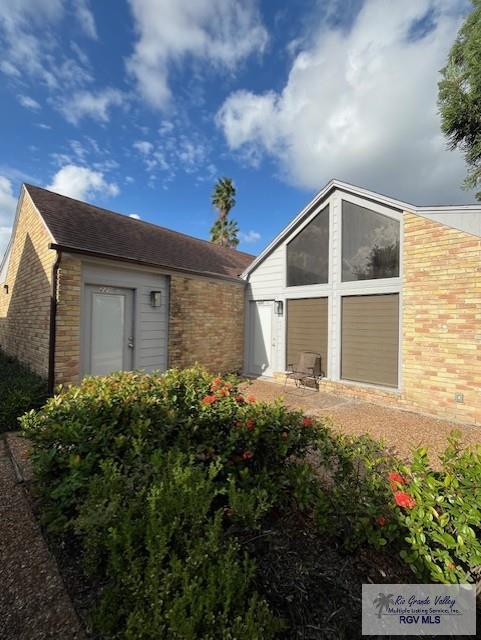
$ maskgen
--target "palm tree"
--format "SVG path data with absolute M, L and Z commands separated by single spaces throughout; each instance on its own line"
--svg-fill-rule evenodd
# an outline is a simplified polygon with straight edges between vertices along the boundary
M 211 229 L 211 242 L 234 248 L 238 246 L 239 242 L 238 234 L 239 230 L 237 222 L 234 220 L 228 220 L 224 223 L 219 219 L 217 219 Z
M 211 241 L 224 246 L 237 246 L 238 242 L 237 236 L 238 230 L 237 224 L 233 221 L 227 221 L 230 210 L 235 206 L 236 202 L 235 198 L 236 190 L 231 178 L 223 177 L 218 180 L 214 187 L 212 195 L 212 203 L 218 212 L 218 217 L 211 230 Z
M 383 608 L 387 611 L 389 607 L 394 605 L 394 594 L 389 594 L 379 593 L 377 597 L 374 599 L 373 603 L 378 610 L 378 614 L 377 615 L 380 620 Z

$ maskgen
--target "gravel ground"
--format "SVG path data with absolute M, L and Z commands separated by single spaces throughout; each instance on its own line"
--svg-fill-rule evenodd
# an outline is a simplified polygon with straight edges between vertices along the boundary
M 332 420 L 334 429 L 344 433 L 358 435 L 366 433 L 377 439 L 382 438 L 389 448 L 393 448 L 402 458 L 410 459 L 412 449 L 417 446 L 427 446 L 431 463 L 436 467 L 439 463 L 438 456 L 448 444 L 448 435 L 455 429 L 462 432 L 462 441 L 465 446 L 481 444 L 481 427 L 460 424 L 407 411 L 383 406 L 327 393 L 308 390 L 302 393 L 290 386 L 285 392 L 283 384 L 256 379 L 247 383 L 248 393 L 254 395 L 258 400 L 271 401 L 282 396 L 285 403 L 291 407 L 300 409 L 311 415 L 328 417 Z
M 5 433 L 8 449 L 15 469 L 16 467 L 17 474 L 22 481 L 29 483 L 33 478 L 33 472 L 31 463 L 29 457 L 32 446 L 30 441 L 14 432 Z
M 46 639 L 67 640 L 80 640 L 85 638 L 78 619 L 66 592 L 56 564 L 48 550 L 38 525 L 34 518 L 22 484 L 18 482 L 14 468 L 8 452 L 5 439 L 0 439 L 0 639 L 5 640 L 42 640 Z

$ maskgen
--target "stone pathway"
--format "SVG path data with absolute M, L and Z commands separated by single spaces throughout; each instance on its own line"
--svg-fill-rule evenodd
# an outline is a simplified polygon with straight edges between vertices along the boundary
M 20 482 L 10 455 L 5 435 L 0 441 L 0 639 L 5 640 L 85 640 L 85 635 L 66 591 L 55 561 L 49 552 L 33 514 L 22 483 Z
M 443 452 L 448 444 L 448 436 L 454 429 L 462 432 L 462 441 L 465 446 L 481 445 L 481 427 L 465 424 L 460 424 L 405 410 L 375 404 L 334 394 L 312 390 L 301 392 L 293 387 L 284 388 L 283 384 L 267 380 L 253 379 L 248 385 L 248 393 L 260 400 L 271 401 L 281 396 L 286 404 L 312 415 L 329 418 L 333 423 L 333 427 L 340 432 L 358 435 L 368 434 L 377 439 L 383 439 L 387 446 L 392 448 L 405 459 L 410 458 L 413 447 L 426 446 L 433 466 L 439 466 L 439 454 Z

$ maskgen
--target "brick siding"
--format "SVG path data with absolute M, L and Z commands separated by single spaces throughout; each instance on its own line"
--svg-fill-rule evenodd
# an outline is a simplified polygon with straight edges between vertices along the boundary
M 403 346 L 403 397 L 406 402 L 433 414 L 481 424 L 481 239 L 477 237 L 410 213 L 405 213 L 404 218 Z M 455 392 L 464 394 L 464 403 L 456 403 L 454 399 Z
M 63 254 L 61 259 L 58 277 L 57 300 L 56 335 L 55 364 L 55 384 L 76 383 L 80 380 L 80 334 L 81 312 L 80 300 L 81 286 L 81 260 L 73 255 Z
M 18 218 L 14 243 L 9 263 L 6 281 L 8 294 L 2 285 L 0 289 L 0 347 L 7 353 L 15 357 L 42 376 L 47 378 L 48 370 L 49 330 L 50 315 L 52 267 L 55 261 L 56 252 L 48 249 L 48 244 L 52 240 L 29 195 L 25 191 Z
M 233 282 L 184 277 L 173 275 L 171 279 L 169 325 L 169 367 L 187 367 L 199 361 L 213 372 L 241 371 L 243 366 L 244 322 L 244 285 Z

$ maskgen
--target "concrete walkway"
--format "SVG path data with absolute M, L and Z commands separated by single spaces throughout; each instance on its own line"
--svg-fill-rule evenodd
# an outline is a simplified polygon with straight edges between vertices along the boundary
M 22 484 L 17 477 L 9 452 L 6 441 L 3 437 L 0 441 L 0 639 L 5 640 L 41 640 L 45 639 L 72 640 L 83 640 L 85 636 L 71 602 L 66 592 L 55 561 L 49 552 L 38 525 L 33 515 Z
M 448 444 L 448 436 L 454 430 L 459 430 L 462 434 L 462 441 L 465 446 L 481 444 L 481 427 L 465 425 L 404 410 L 379 405 L 341 396 L 313 390 L 302 392 L 290 386 L 285 390 L 283 385 L 277 382 L 255 379 L 248 384 L 248 393 L 254 395 L 259 400 L 271 401 L 281 396 L 286 404 L 309 414 L 332 419 L 334 428 L 338 431 L 357 435 L 368 434 L 377 439 L 381 438 L 401 456 L 406 459 L 410 458 L 412 449 L 418 446 L 426 446 L 432 463 L 436 466 L 440 463 L 438 457 Z

